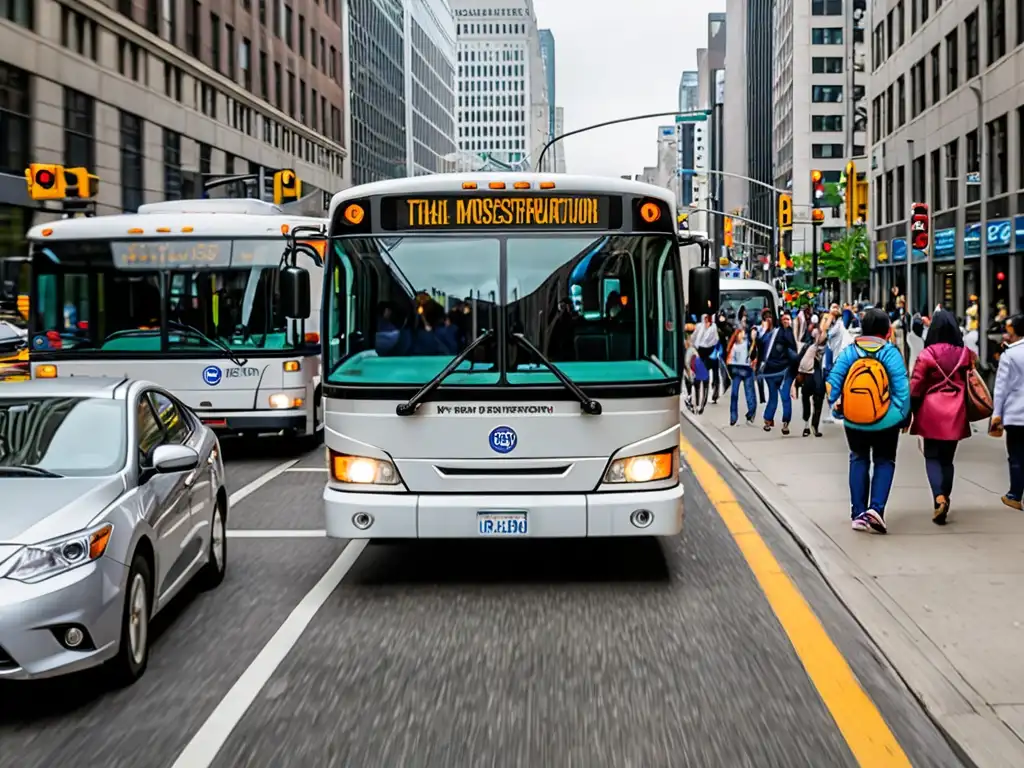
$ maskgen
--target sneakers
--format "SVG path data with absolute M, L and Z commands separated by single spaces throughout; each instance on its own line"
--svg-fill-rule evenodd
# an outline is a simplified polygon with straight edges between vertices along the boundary
M 935 498 L 935 506 L 933 514 L 933 523 L 942 526 L 946 524 L 950 506 L 949 500 L 944 496 L 941 495 Z
M 852 520 L 852 529 L 856 531 L 869 532 L 873 532 L 879 534 L 887 534 L 887 528 L 883 518 L 877 511 L 868 509 L 868 510 Z
M 746 417 L 746 424 L 749 426 L 754 426 L 755 420 L 755 415 L 753 414 Z
M 1015 499 L 1008 495 L 1001 496 L 1002 503 L 1007 506 L 1013 509 L 1020 510 L 1024 511 L 1024 505 L 1021 500 Z

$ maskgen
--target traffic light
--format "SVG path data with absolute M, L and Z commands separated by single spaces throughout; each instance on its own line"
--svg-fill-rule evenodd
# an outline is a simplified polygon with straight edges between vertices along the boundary
M 845 175 L 845 207 L 847 228 L 852 229 L 855 225 L 856 221 L 857 195 L 857 174 L 855 162 L 851 161 L 846 164 Z
M 929 206 L 924 203 L 913 203 L 911 211 L 911 243 L 914 250 L 926 251 L 929 246 L 930 236 L 930 221 Z
M 825 241 L 822 245 L 822 252 L 827 254 L 832 252 L 832 243 L 829 241 Z
M 792 196 L 788 194 L 780 194 L 778 204 L 778 226 L 781 233 L 792 231 L 793 219 L 792 200 Z
M 63 169 L 65 184 L 65 197 L 70 198 L 87 199 L 95 197 L 98 193 L 99 180 L 97 176 L 89 173 L 87 168 L 80 167 Z
M 864 179 L 857 179 L 856 184 L 856 213 L 857 221 L 862 225 L 866 225 L 868 217 L 869 189 L 869 183 L 866 178 L 866 173 Z
M 54 164 L 31 164 L 25 172 L 25 176 L 29 195 L 34 200 L 60 200 L 66 197 L 64 170 L 62 166 Z
M 729 248 L 733 247 L 734 242 L 733 233 L 733 218 L 726 216 L 728 217 L 724 217 L 724 245 Z
M 787 261 L 786 254 L 784 250 L 780 249 L 778 253 L 778 259 L 777 264 L 779 270 L 786 270 Z
M 819 170 L 811 170 L 812 196 L 812 203 L 815 208 L 819 206 L 824 196 L 824 185 L 822 172 Z
M 301 196 L 301 182 L 294 171 L 290 169 L 286 169 L 275 172 L 273 179 L 273 185 L 274 203 L 280 205 L 284 200 L 291 199 L 299 199 Z
M 824 210 L 819 208 L 815 208 L 812 212 L 812 224 L 816 226 L 820 226 L 824 220 Z

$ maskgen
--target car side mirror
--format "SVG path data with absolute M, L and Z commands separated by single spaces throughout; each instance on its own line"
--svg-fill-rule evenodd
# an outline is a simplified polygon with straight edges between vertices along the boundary
M 163 474 L 188 471 L 196 468 L 199 464 L 199 453 L 192 448 L 182 445 L 169 445 L 165 444 L 157 447 L 153 452 L 151 462 L 151 468 L 154 473 Z
M 290 319 L 308 319 L 311 313 L 310 278 L 309 274 L 304 268 L 294 265 L 287 265 L 280 270 L 280 292 L 283 314 Z

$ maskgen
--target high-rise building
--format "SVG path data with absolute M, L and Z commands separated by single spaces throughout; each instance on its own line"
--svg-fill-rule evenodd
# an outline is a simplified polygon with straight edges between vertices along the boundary
M 448 171 L 452 166 L 452 157 L 456 150 L 455 139 L 456 106 L 455 85 L 456 57 L 456 30 L 452 10 L 447 0 L 405 0 L 405 59 L 408 63 L 405 81 L 408 175 L 413 176 Z
M 678 156 L 678 168 L 683 171 L 680 180 L 678 203 L 682 206 L 689 206 L 694 199 L 693 188 L 693 175 L 695 152 L 695 124 L 691 122 L 681 122 L 677 124 Z M 699 72 L 692 70 L 682 72 L 678 93 L 678 112 L 694 112 L 700 110 L 699 87 Z
M 348 0 L 348 44 L 351 76 L 352 162 L 353 181 L 357 184 L 407 175 L 410 161 L 407 140 L 406 56 L 404 10 L 402 0 Z M 286 15 L 290 10 L 284 5 Z
M 334 191 L 347 186 L 342 3 L 337 1 L 293 0 L 280 14 L 267 11 L 263 4 L 216 0 L 190 3 L 148 2 L 59 3 L 52 0 L 8 0 L 0 17 L 0 79 L 3 95 L 0 99 L 0 230 L 0 255 L 18 251 L 21 238 L 33 221 L 49 215 L 32 211 L 23 172 L 30 161 L 87 167 L 100 178 L 97 213 L 133 211 L 146 202 L 200 196 L 204 174 L 244 174 L 262 169 L 294 168 L 309 194 L 301 206 L 322 209 L 321 190 Z
M 538 29 L 531 0 L 451 0 L 456 23 L 458 54 L 458 144 L 461 151 L 514 166 L 535 161 L 545 143 L 549 131 L 548 108 Z M 549 151 L 545 164 L 553 160 Z
M 566 161 L 564 149 L 564 142 L 561 141 L 552 146 L 552 150 L 555 154 L 554 172 L 558 173 L 566 173 Z M 555 119 L 554 132 L 555 136 L 561 135 L 565 132 L 564 117 L 564 109 L 559 106 L 555 108 Z
M 680 112 L 690 112 L 700 109 L 699 88 L 699 74 L 697 71 L 689 70 L 682 73 L 679 86 L 678 99 L 678 108 Z
M 549 140 L 558 134 L 555 127 L 556 117 L 556 94 L 555 90 L 556 74 L 556 56 L 555 41 L 552 31 L 548 29 L 540 29 L 539 36 L 542 59 L 544 66 L 549 116 Z

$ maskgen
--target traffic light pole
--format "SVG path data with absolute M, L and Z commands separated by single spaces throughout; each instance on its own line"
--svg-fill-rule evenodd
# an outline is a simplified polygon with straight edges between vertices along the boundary
M 812 222 L 812 250 L 811 283 L 812 289 L 816 289 L 818 280 L 818 231 L 819 225 Z

